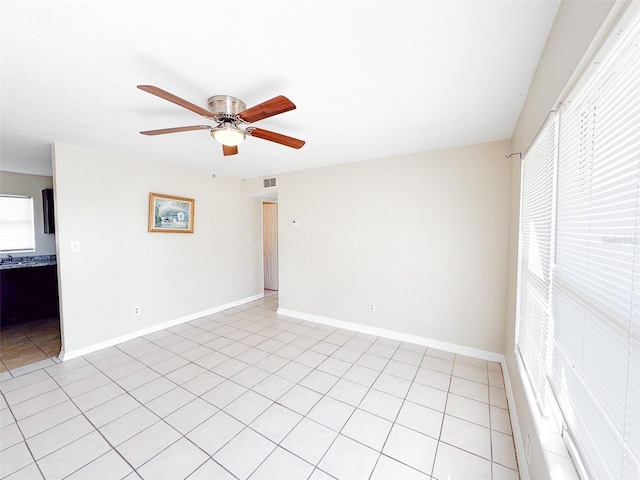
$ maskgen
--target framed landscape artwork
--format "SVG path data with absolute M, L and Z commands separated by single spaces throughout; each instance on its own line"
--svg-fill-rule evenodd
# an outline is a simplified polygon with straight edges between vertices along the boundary
M 155 193 L 150 193 L 149 198 L 149 217 L 148 232 L 155 232 L 180 233 L 193 233 L 194 229 L 194 214 L 195 200 L 187 198 L 173 196 Z

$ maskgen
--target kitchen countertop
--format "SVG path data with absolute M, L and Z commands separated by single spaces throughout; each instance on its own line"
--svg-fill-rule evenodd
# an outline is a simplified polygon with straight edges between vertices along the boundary
M 29 268 L 47 266 L 56 265 L 56 255 L 38 255 L 40 256 L 35 256 L 13 257 L 10 262 L 6 258 L 2 258 L 2 263 L 0 263 L 0 271 L 7 270 Z

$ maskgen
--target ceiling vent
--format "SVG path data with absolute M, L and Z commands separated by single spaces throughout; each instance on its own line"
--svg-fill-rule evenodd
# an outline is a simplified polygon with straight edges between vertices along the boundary
M 263 188 L 269 188 L 276 187 L 276 177 L 272 177 L 270 178 L 264 178 L 263 181 Z

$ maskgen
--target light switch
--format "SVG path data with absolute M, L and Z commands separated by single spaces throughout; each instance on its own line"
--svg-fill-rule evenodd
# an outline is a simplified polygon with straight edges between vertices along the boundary
M 71 241 L 70 244 L 70 248 L 72 252 L 79 252 L 80 250 L 80 241 Z

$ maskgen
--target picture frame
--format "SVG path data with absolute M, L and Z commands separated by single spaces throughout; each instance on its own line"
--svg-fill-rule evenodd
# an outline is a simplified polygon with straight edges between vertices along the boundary
M 176 233 L 194 233 L 194 226 L 195 199 L 193 199 L 157 193 L 149 193 L 148 231 L 153 232 Z

